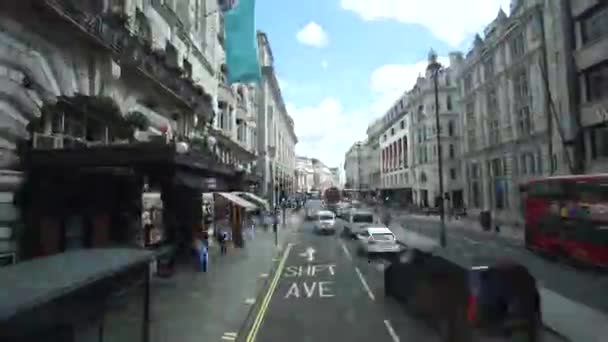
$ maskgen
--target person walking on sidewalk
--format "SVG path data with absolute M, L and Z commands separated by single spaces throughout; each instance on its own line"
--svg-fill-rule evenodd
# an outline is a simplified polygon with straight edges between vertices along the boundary
M 392 217 L 390 211 L 387 209 L 385 209 L 382 220 L 386 227 L 390 227 L 389 226 L 392 220 Z
M 227 254 L 228 233 L 225 229 L 220 232 L 219 240 L 221 256 Z

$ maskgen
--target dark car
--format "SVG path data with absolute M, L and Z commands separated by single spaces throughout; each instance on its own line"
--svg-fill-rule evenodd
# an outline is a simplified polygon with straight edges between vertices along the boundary
M 527 336 L 526 341 L 537 341 L 537 335 L 540 325 L 540 301 L 536 282 L 524 266 L 507 262 L 498 262 L 466 268 L 439 256 L 415 250 L 409 250 L 409 257 L 393 263 L 385 271 L 385 294 L 395 298 L 412 313 L 423 317 L 433 324 L 438 330 L 443 341 L 477 341 L 483 336 L 507 337 L 514 333 Z

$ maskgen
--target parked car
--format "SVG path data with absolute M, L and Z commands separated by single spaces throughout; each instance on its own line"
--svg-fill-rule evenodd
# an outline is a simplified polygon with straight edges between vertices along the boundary
M 363 231 L 363 229 L 370 225 L 374 224 L 374 216 L 372 212 L 368 211 L 361 210 L 353 209 L 345 215 L 344 220 L 346 221 L 344 224 L 343 235 L 351 238 L 356 239 L 358 233 Z
M 323 234 L 335 234 L 335 229 L 336 217 L 334 213 L 330 211 L 326 210 L 318 211 L 317 218 L 315 224 L 315 232 Z
M 359 252 L 367 254 L 388 253 L 397 253 L 401 251 L 401 247 L 398 243 L 392 231 L 388 227 L 376 225 L 367 227 L 357 234 L 358 248 Z

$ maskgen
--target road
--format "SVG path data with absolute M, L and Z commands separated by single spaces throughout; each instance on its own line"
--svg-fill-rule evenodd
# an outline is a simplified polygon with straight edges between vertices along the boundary
M 310 223 L 302 223 L 299 228 L 299 234 L 287 245 L 281 258 L 277 260 L 278 266 L 262 298 L 262 302 L 242 335 L 247 342 L 260 341 L 367 341 L 371 340 L 379 342 L 414 341 L 423 341 L 428 342 L 439 341 L 437 334 L 427 323 L 411 317 L 394 299 L 384 296 L 383 271 L 387 264 L 381 260 L 371 260 L 357 254 L 354 242 L 340 238 L 338 234 L 331 236 L 322 236 L 314 234 Z M 559 341 L 553 337 L 543 341 Z
M 539 256 L 513 243 L 506 238 L 452 225 L 447 228 L 447 248 L 439 252 L 450 259 L 462 263 L 469 263 L 476 259 L 508 258 L 519 262 L 526 266 L 543 287 L 547 288 L 573 300 L 584 304 L 608 314 L 608 297 L 604 294 L 608 286 L 608 274 L 576 268 L 563 262 L 556 262 Z M 431 221 L 425 219 L 407 218 L 402 216 L 397 220 L 401 226 L 436 239 L 439 235 L 439 222 Z

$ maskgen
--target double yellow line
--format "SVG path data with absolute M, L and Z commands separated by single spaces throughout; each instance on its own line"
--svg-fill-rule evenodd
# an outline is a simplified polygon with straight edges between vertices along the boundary
M 273 278 L 271 282 L 268 290 L 265 296 L 249 333 L 247 336 L 246 342 L 254 342 L 260 327 L 264 319 L 265 315 L 267 309 L 273 294 L 277 286 L 288 256 L 293 244 L 289 243 L 276 270 Z

